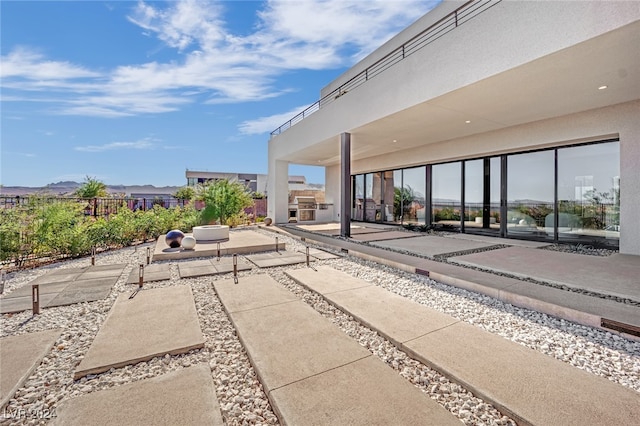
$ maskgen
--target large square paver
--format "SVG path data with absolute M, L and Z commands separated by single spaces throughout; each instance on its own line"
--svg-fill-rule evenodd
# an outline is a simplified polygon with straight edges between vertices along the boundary
M 303 301 L 297 301 L 245 311 L 231 313 L 230 315 L 242 342 L 250 356 L 253 363 L 259 371 L 264 386 L 269 391 L 371 355 L 367 350 L 358 345 L 353 345 L 353 340 L 345 334 L 339 332 L 334 325 L 322 317 Z
M 69 426 L 74 425 L 81 426 L 95 424 L 119 426 L 126 425 L 224 425 L 214 388 L 210 368 L 205 364 L 195 366 L 171 372 L 161 376 L 85 395 L 62 402 L 57 412 L 57 417 L 51 424 Z
M 287 420 L 287 424 L 298 425 L 436 425 L 460 425 L 461 423 L 442 407 L 430 399 L 407 381 L 402 379 L 391 369 L 375 358 L 369 357 L 355 362 L 297 382 L 285 387 L 272 391 L 270 396 L 282 417 Z
M 40 308 L 46 308 L 84 302 L 88 302 L 106 298 L 117 281 L 126 265 L 122 264 L 112 264 L 70 269 L 61 269 L 50 271 L 0 299 L 0 313 L 18 312 L 32 308 L 32 285 L 38 285 L 40 297 Z
M 344 272 L 340 271 L 328 266 L 323 265 L 313 269 L 307 268 L 285 271 L 285 274 L 300 284 L 320 294 L 324 294 L 364 287 L 374 285 L 370 283 L 354 277 Z
M 259 267 L 263 268 L 292 265 L 306 262 L 306 255 L 298 252 L 291 252 L 283 251 L 275 252 L 276 251 L 267 253 L 250 255 L 246 256 L 246 258 Z M 310 258 L 310 262 L 316 259 Z
M 226 311 L 230 313 L 259 308 L 272 305 L 285 303 L 298 300 L 294 294 L 277 284 L 274 286 L 275 282 L 272 278 L 265 274 L 257 274 L 240 278 L 237 284 L 231 279 L 214 281 L 213 286 L 220 299 L 223 300 Z
M 340 256 L 334 254 L 320 249 L 310 247 L 309 249 L 309 253 L 310 257 L 320 260 L 334 259 L 340 257 Z M 298 251 L 306 256 L 306 249 L 302 249 Z
M 491 247 L 496 243 L 449 238 L 437 236 L 419 236 L 419 237 L 396 240 L 377 242 L 373 242 L 370 244 L 380 247 L 390 248 L 404 250 L 422 255 L 431 257 L 445 254 Z
M 403 239 L 414 238 L 419 235 L 409 232 L 395 231 L 384 231 L 386 232 L 381 232 L 361 234 L 354 234 L 350 236 L 354 240 L 365 242 L 376 241 L 390 240 L 397 239 Z
M 234 257 L 226 256 L 225 257 L 203 260 L 187 261 L 178 263 L 179 274 L 180 278 L 189 278 L 210 275 L 229 273 L 234 271 L 233 258 Z M 237 257 L 237 263 L 236 267 L 238 272 L 252 269 L 251 266 L 245 260 L 240 257 Z
M 285 272 L 293 279 L 308 288 L 324 295 L 327 300 L 343 309 L 366 325 L 376 330 L 398 345 L 426 334 L 458 322 L 455 318 L 428 308 L 401 296 L 357 278 L 352 277 L 345 273 L 326 266 L 317 271 L 297 270 Z
M 170 264 L 166 263 L 161 264 L 156 264 L 144 265 L 143 278 L 143 282 L 150 282 L 159 281 L 170 280 L 171 277 L 170 272 Z M 128 284 L 139 284 L 139 266 L 134 266 L 131 272 L 127 281 Z
M 77 369 L 73 378 L 77 379 L 88 374 L 97 374 L 115 368 L 148 360 L 156 356 L 185 353 L 204 346 L 204 341 L 199 324 L 194 301 L 190 286 L 175 286 L 160 289 L 140 290 L 134 298 L 130 299 L 130 293 L 121 294 L 117 299 L 87 353 Z
M 540 249 L 536 249 L 520 247 L 509 247 L 503 249 L 471 254 L 450 259 L 450 262 L 493 270 L 499 272 L 507 273 L 520 277 L 530 277 L 570 287 L 589 290 L 599 293 L 632 299 L 640 302 L 640 257 L 616 254 L 608 257 L 591 256 Z
M 44 331 L 0 338 L 0 407 L 3 407 L 36 368 L 58 338 L 63 330 L 60 329 Z

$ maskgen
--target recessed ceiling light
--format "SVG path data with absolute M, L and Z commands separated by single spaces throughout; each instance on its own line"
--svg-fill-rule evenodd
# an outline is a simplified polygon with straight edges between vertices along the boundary
M 598 86 L 598 90 L 603 90 L 608 88 L 608 87 L 607 85 L 603 85 L 599 87 Z
M 395 139 L 391 142 L 396 143 L 397 143 L 397 139 L 396 141 Z
M 466 120 L 465 123 L 468 124 L 472 122 L 470 120 Z

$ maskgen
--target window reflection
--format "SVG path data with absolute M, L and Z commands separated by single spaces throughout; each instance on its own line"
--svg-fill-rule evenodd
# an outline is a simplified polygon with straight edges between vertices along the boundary
M 453 162 L 455 163 L 440 164 L 432 166 L 432 213 L 433 223 L 449 227 L 460 227 L 462 206 L 461 205 L 461 162 Z
M 403 170 L 403 179 L 402 192 L 399 198 L 402 200 L 402 213 L 403 223 L 425 224 L 425 210 L 426 202 L 425 198 L 426 190 L 426 167 L 422 167 L 412 168 Z
M 554 198 L 554 150 L 513 155 L 507 156 L 507 234 L 513 236 L 524 236 L 548 239 L 553 239 L 553 225 L 549 230 L 546 225 L 550 219 L 553 224 Z
M 578 239 L 605 238 L 619 240 L 620 230 L 619 214 L 620 196 L 619 142 L 606 143 L 558 149 L 558 239 L 566 241 L 570 241 Z M 548 226 L 554 226 L 551 222 Z
M 394 182 L 396 182 L 396 171 L 387 171 L 383 173 L 383 195 L 382 220 L 386 222 L 395 222 L 398 216 L 394 215 L 394 205 L 395 191 Z
M 352 216 L 353 220 L 362 221 L 364 216 L 364 175 L 356 175 L 354 181 L 354 203 L 353 207 Z

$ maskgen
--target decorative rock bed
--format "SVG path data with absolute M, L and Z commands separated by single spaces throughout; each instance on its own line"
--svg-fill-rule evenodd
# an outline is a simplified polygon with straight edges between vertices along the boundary
M 229 227 L 224 225 L 204 225 L 200 226 L 193 227 L 193 236 L 198 242 L 205 241 L 212 241 L 229 239 Z

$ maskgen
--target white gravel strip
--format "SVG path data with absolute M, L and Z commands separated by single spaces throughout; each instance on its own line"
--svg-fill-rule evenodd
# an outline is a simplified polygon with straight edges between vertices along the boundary
M 212 280 L 227 279 L 229 275 L 179 280 L 175 261 L 171 261 L 171 280 L 145 284 L 145 289 L 175 285 L 191 285 L 205 342 L 205 348 L 179 356 L 158 357 L 146 362 L 73 381 L 73 372 L 88 349 L 118 295 L 133 289 L 125 284 L 129 272 L 145 259 L 146 249 L 145 245 L 97 255 L 97 264 L 128 263 L 127 268 L 107 299 L 100 301 L 43 309 L 40 315 L 32 317 L 30 312 L 2 315 L 0 336 L 7 336 L 61 327 L 65 330 L 50 352 L 0 415 L 2 424 L 46 424 L 45 419 L 9 419 L 9 414 L 21 409 L 33 412 L 47 408 L 54 410 L 61 400 L 159 375 L 202 362 L 209 364 L 224 418 L 228 425 L 279 424 L 276 417 L 241 344 L 211 285 Z M 611 333 L 578 325 L 543 314 L 515 307 L 485 296 L 437 283 L 427 278 L 348 256 L 340 259 L 315 262 L 329 265 L 425 305 L 640 392 L 640 343 L 628 340 Z M 469 425 L 498 425 L 515 423 L 494 408 L 428 367 L 408 357 L 385 339 L 326 302 L 321 296 L 298 285 L 284 275 L 284 271 L 301 266 L 253 270 L 238 274 L 241 280 L 244 275 L 266 272 L 414 384 Z M 52 269 L 88 266 L 91 258 L 83 258 L 7 275 L 6 294 Z M 289 251 L 306 247 L 298 240 L 279 235 Z M 269 231 L 258 231 L 273 236 Z

